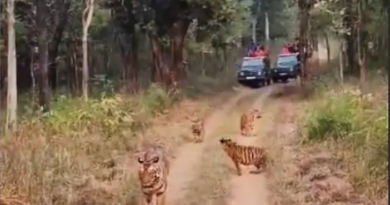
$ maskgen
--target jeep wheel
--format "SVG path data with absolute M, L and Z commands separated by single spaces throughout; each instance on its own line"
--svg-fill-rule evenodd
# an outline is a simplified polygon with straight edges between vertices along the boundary
M 288 78 L 283 78 L 282 81 L 283 83 L 287 83 L 288 82 Z
M 266 81 L 266 85 L 269 85 L 267 86 L 271 85 L 271 79 L 267 79 Z
M 272 78 L 272 80 L 274 84 L 278 82 L 278 78 Z

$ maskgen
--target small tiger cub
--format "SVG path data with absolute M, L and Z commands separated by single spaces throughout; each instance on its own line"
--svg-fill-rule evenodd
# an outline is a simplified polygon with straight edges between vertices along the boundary
M 203 142 L 204 137 L 205 133 L 204 120 L 202 120 L 198 118 L 195 118 L 185 117 L 190 120 L 192 124 L 191 127 L 191 131 L 194 138 L 194 142 L 196 143 L 200 143 Z
M 169 162 L 164 152 L 163 146 L 148 146 L 147 148 L 140 152 L 138 162 L 140 165 L 138 172 L 139 179 L 141 187 L 141 190 L 143 194 L 143 198 L 142 205 L 165 205 L 166 192 L 168 184 L 167 179 L 169 172 Z
M 241 115 L 240 122 L 240 126 L 241 134 L 244 136 L 249 136 L 253 135 L 254 125 L 255 124 L 254 122 L 256 118 L 261 118 L 260 111 L 257 109 L 253 109 L 248 112 Z
M 257 147 L 253 146 L 247 146 L 239 145 L 235 142 L 230 139 L 221 138 L 220 141 L 221 146 L 222 145 L 223 149 L 232 160 L 237 170 L 238 176 L 242 175 L 240 164 L 247 166 L 252 165 L 253 165 L 258 169 L 255 171 L 250 171 L 251 174 L 258 174 L 262 172 L 266 167 L 267 169 L 267 163 L 268 157 L 266 152 L 264 148 Z
M 192 128 L 192 132 L 194 136 L 194 139 L 196 143 L 200 143 L 203 142 L 205 131 L 204 124 L 204 120 L 196 119 L 195 120 L 191 120 L 192 124 L 193 123 L 191 127 Z

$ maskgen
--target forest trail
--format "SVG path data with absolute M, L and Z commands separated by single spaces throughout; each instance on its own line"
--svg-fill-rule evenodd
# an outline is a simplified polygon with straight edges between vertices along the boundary
M 268 200 L 268 191 L 267 186 L 266 179 L 263 173 L 259 174 L 250 174 L 246 167 L 243 167 L 243 171 L 244 171 L 242 176 L 234 175 L 232 177 L 229 184 L 230 190 L 230 195 L 227 201 L 227 205 L 239 205 L 243 204 L 248 205 L 269 205 Z M 234 139 L 238 144 L 251 146 L 256 145 L 258 140 L 267 133 L 270 123 L 269 114 L 265 108 L 265 102 L 274 88 L 276 86 L 269 86 L 271 87 L 266 87 L 261 90 L 261 93 L 258 98 L 254 101 L 252 105 L 249 105 L 248 109 L 252 108 L 260 110 L 263 116 L 256 124 L 255 130 L 256 136 L 244 137 L 239 135 Z M 249 168 L 254 168 L 252 167 L 247 167 Z
M 183 153 L 178 153 L 179 158 L 176 161 L 169 181 L 170 185 L 168 196 L 170 199 L 168 205 L 252 205 L 272 205 L 272 194 L 269 188 L 269 175 L 273 174 L 268 171 L 258 174 L 250 174 L 249 171 L 255 168 L 242 166 L 243 175 L 238 176 L 233 164 L 231 160 L 223 151 L 219 141 L 220 137 L 230 138 L 236 141 L 238 144 L 264 147 L 271 153 L 278 152 L 281 148 L 273 145 L 272 135 L 276 132 L 289 132 L 289 127 L 278 127 L 278 123 L 275 121 L 281 113 L 279 112 L 281 101 L 276 99 L 280 91 L 291 84 L 295 84 L 295 81 L 287 84 L 275 84 L 255 90 L 245 91 L 250 94 L 238 96 L 234 99 L 242 99 L 229 101 L 224 108 L 213 115 L 208 122 L 208 127 L 207 140 L 200 145 L 190 145 L 182 148 Z M 251 109 L 259 109 L 263 118 L 256 119 L 254 136 L 244 137 L 240 135 L 239 124 L 239 119 L 242 114 Z M 285 111 L 286 117 L 289 111 Z
M 236 95 L 229 100 L 219 109 L 213 112 L 205 121 L 205 134 L 203 143 L 197 144 L 191 143 L 184 145 L 178 149 L 175 155 L 176 156 L 174 160 L 171 164 L 170 173 L 168 179 L 169 186 L 167 196 L 167 204 L 173 205 L 174 204 L 179 204 L 178 201 L 182 200 L 186 195 L 188 190 L 188 186 L 192 181 L 196 179 L 197 174 L 200 161 L 205 148 L 206 144 L 210 142 L 211 135 L 216 128 L 223 122 L 226 117 L 228 113 L 235 109 L 236 106 L 240 104 L 240 102 L 245 101 L 253 96 L 257 91 L 244 88 L 239 88 Z

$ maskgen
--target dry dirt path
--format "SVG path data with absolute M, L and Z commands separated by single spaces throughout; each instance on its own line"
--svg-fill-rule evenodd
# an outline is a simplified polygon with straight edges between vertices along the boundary
M 269 205 L 268 200 L 268 196 L 269 194 L 266 180 L 265 173 L 257 174 L 249 174 L 248 168 L 249 169 L 254 167 L 243 167 L 243 175 L 239 176 L 234 173 L 230 181 L 229 186 L 229 195 L 226 201 L 227 205 Z M 266 101 L 271 93 L 277 85 L 273 85 L 269 87 L 262 88 L 259 96 L 249 108 L 259 109 L 263 116 L 256 122 L 255 131 L 256 135 L 249 137 L 245 137 L 238 135 L 235 139 L 238 144 L 245 145 L 258 145 L 257 141 L 261 140 L 261 138 L 272 128 L 268 125 L 272 123 L 269 118 L 270 113 L 268 113 L 265 107 Z
M 174 192 L 171 192 L 176 200 L 176 204 L 187 205 L 270 205 L 269 199 L 271 194 L 268 187 L 268 172 L 254 175 L 247 172 L 254 167 L 242 167 L 243 175 L 238 177 L 232 162 L 223 151 L 219 143 L 219 138 L 224 137 L 231 138 L 243 145 L 249 145 L 262 146 L 268 149 L 269 145 L 268 134 L 273 132 L 277 129 L 274 125 L 274 118 L 277 112 L 275 109 L 268 109 L 268 107 L 275 107 L 273 98 L 271 96 L 283 85 L 278 84 L 251 91 L 254 93 L 245 98 L 241 98 L 232 108 L 221 117 L 214 119 L 219 120 L 219 125 L 214 131 L 209 130 L 207 141 L 196 151 L 197 163 L 196 165 L 190 162 L 187 158 L 183 160 L 184 169 L 190 170 L 181 176 L 190 176 L 185 178 L 189 181 L 181 181 L 181 184 L 187 186 L 186 191 L 181 187 L 184 192 L 179 192 L 181 199 L 176 197 Z M 240 136 L 239 123 L 239 119 L 241 114 L 252 108 L 259 109 L 263 117 L 256 121 L 255 130 L 255 136 L 247 137 Z M 171 175 L 172 179 L 177 182 L 177 175 Z M 194 151 L 185 148 L 185 152 Z
M 273 160 L 274 153 L 278 153 L 282 149 L 279 144 L 275 147 L 274 135 L 278 133 L 289 133 L 291 126 L 284 126 L 277 122 L 284 116 L 289 118 L 289 111 L 285 110 L 281 113 L 281 109 L 286 104 L 278 98 L 280 93 L 286 86 L 296 84 L 292 82 L 288 84 L 276 84 L 255 90 L 253 95 L 245 99 L 241 99 L 224 117 L 220 119 L 219 126 L 209 136 L 207 141 L 202 146 L 203 154 L 199 153 L 200 163 L 198 160 L 197 168 L 192 170 L 192 180 L 187 182 L 187 188 L 185 198 L 180 200 L 178 204 L 183 205 L 274 205 L 273 194 L 274 190 L 270 189 L 273 182 L 270 178 L 273 174 L 272 171 L 273 163 L 270 164 L 270 169 L 263 173 L 259 174 L 250 174 L 249 170 L 255 168 L 242 166 L 243 175 L 238 176 L 231 159 L 224 153 L 219 142 L 220 137 L 230 138 L 242 145 L 249 145 L 265 147 L 270 154 Z M 255 125 L 254 136 L 248 137 L 240 136 L 239 121 L 241 114 L 253 108 L 259 109 L 262 115 L 262 119 L 257 119 Z M 288 98 L 284 100 L 290 101 Z
M 256 91 L 244 88 L 239 88 L 236 95 L 225 103 L 221 108 L 217 110 L 208 117 L 205 122 L 205 138 L 203 143 L 199 144 L 195 144 L 191 143 L 184 145 L 178 149 L 175 155 L 176 156 L 174 160 L 171 164 L 170 173 L 168 180 L 169 186 L 167 196 L 167 205 L 181 204 L 178 202 L 185 197 L 188 191 L 188 187 L 191 182 L 196 178 L 198 171 L 199 163 L 200 163 L 205 146 L 211 141 L 208 139 L 213 132 L 224 120 L 229 112 L 231 112 L 239 101 L 248 97 L 256 93 Z

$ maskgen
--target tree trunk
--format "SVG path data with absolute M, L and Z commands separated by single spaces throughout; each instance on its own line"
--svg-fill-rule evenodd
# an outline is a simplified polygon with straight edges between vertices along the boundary
M 327 63 L 330 63 L 331 58 L 330 55 L 330 49 L 329 40 L 327 32 L 324 32 L 324 36 L 326 45 L 327 57 Z
M 83 12 L 82 19 L 83 32 L 82 37 L 82 44 L 83 56 L 82 69 L 83 73 L 82 78 L 82 94 L 83 100 L 87 101 L 88 99 L 88 91 L 89 77 L 88 56 L 88 31 L 90 24 L 91 23 L 94 10 L 94 0 L 86 0 L 86 7 Z
M 340 41 L 340 45 L 339 58 L 340 76 L 340 80 L 342 85 L 344 82 L 344 42 L 342 41 Z
M 0 98 L 3 98 L 2 94 L 4 93 L 6 85 L 5 86 L 5 81 L 7 73 L 6 71 L 7 69 L 7 51 L 8 53 L 7 44 L 8 39 L 7 28 L 7 20 L 5 7 L 5 3 L 1 2 L 1 20 L 0 18 L 1 24 L 1 51 L 0 49 L 1 54 L 0 61 L 1 59 L 0 66 Z M 0 102 L 0 106 L 1 104 L 3 102 Z
M 202 47 L 201 60 L 201 75 L 204 76 L 206 75 L 206 70 L 204 65 L 205 59 L 205 53 Z
M 307 5 L 305 4 L 307 4 L 306 0 L 299 0 L 298 2 L 300 19 L 299 34 L 299 43 L 300 45 L 298 49 L 299 49 L 299 53 L 301 57 L 300 57 L 302 69 L 301 70 L 301 81 L 302 83 L 305 82 L 306 78 L 306 54 L 305 56 L 306 51 L 305 46 L 306 48 L 307 40 L 307 20 L 308 22 L 307 15 L 307 8 L 306 10 Z
M 224 45 L 222 47 L 222 60 L 223 58 L 222 66 L 220 70 L 220 72 L 224 72 L 226 70 L 227 66 L 227 57 L 228 59 L 227 53 L 227 49 L 226 47 L 228 46 Z
M 43 112 L 50 112 L 50 92 L 48 80 L 48 35 L 46 21 L 47 12 L 46 2 L 42 0 L 36 0 L 37 10 L 36 16 L 37 28 L 38 32 L 37 35 L 38 41 L 39 63 L 39 83 L 38 81 L 39 89 L 39 104 Z
M 30 57 L 29 62 L 31 81 L 31 99 L 33 103 L 33 107 L 36 108 L 36 104 L 35 103 L 37 102 L 36 95 L 37 92 L 36 87 L 37 89 L 36 83 L 37 71 L 39 70 L 39 66 L 37 62 L 35 61 L 39 58 L 37 53 L 34 48 L 31 48 L 30 46 Z
M 60 16 L 60 21 L 57 23 L 54 35 L 52 40 L 49 46 L 49 57 L 50 67 L 49 65 L 50 84 L 53 91 L 55 91 L 57 86 L 57 58 L 59 50 L 59 47 L 62 41 L 62 40 L 66 25 L 68 21 L 68 10 L 70 6 L 69 2 L 64 5 L 63 11 L 62 9 Z
M 124 76 L 125 82 L 125 88 L 126 92 L 133 93 L 137 92 L 139 87 L 138 80 L 139 69 L 138 66 L 138 46 L 136 34 L 132 34 L 130 38 L 131 46 L 130 52 L 124 44 L 120 44 L 122 60 L 125 68 L 125 72 Z
M 354 19 L 353 4 L 353 0 L 345 0 L 345 7 L 346 7 L 344 19 L 343 20 L 344 26 L 348 31 L 349 29 L 349 35 L 348 33 L 344 35 L 344 36 L 346 43 L 346 54 L 347 68 L 350 73 L 355 73 L 356 65 L 356 46 L 355 42 L 356 36 L 356 26 L 354 25 L 355 17 Z
M 173 29 L 173 67 L 172 71 L 174 72 L 174 77 L 173 81 L 177 81 L 180 80 L 185 77 L 184 75 L 183 56 L 184 42 L 190 22 L 188 21 L 179 21 L 174 24 Z
M 170 82 L 169 71 L 170 71 L 166 62 L 160 45 L 158 41 L 157 37 L 152 34 L 149 34 L 150 43 L 152 48 L 153 60 L 153 65 L 152 80 L 153 82 L 164 83 L 169 86 Z
M 8 67 L 7 76 L 8 83 L 7 90 L 7 110 L 6 127 L 7 131 L 9 130 L 13 132 L 17 130 L 17 77 L 16 56 L 15 33 L 14 26 L 15 22 L 14 7 L 14 0 L 7 0 L 8 28 L 8 52 L 7 63 Z
M 357 41 L 358 47 L 358 60 L 360 71 L 360 87 L 363 94 L 367 91 L 366 87 L 367 75 L 366 54 L 367 54 L 366 39 L 366 33 L 364 29 L 365 27 L 364 5 L 364 2 L 360 1 L 358 3 L 358 24 L 357 33 L 358 37 Z
M 83 31 L 82 44 L 83 55 L 82 68 L 82 94 L 83 100 L 87 101 L 88 99 L 88 87 L 89 77 L 88 58 L 88 38 L 86 33 L 85 32 L 87 31 Z

